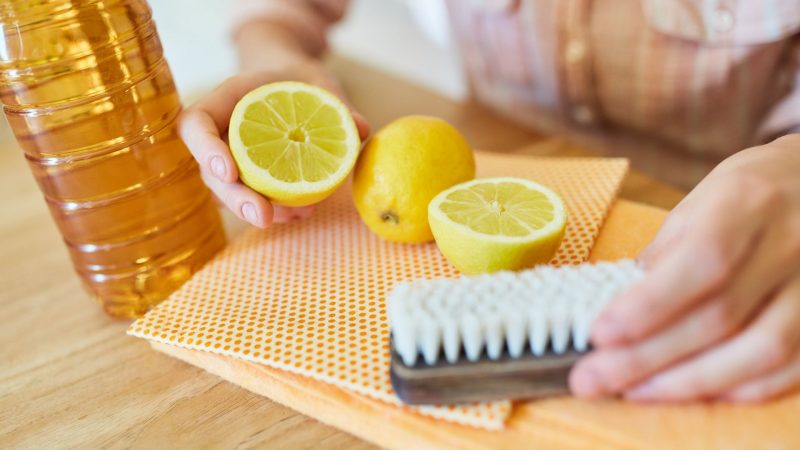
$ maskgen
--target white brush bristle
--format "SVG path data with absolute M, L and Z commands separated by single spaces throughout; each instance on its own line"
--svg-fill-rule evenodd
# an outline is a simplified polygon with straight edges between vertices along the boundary
M 410 366 L 421 360 L 432 366 L 441 358 L 452 364 L 464 357 L 471 362 L 483 358 L 496 359 L 505 353 L 516 359 L 528 351 L 538 356 L 551 352 L 559 354 L 572 349 L 583 351 L 587 349 L 591 324 L 597 314 L 613 298 L 643 276 L 643 271 L 632 259 L 612 263 L 586 264 L 556 268 L 545 266 L 515 273 L 507 272 L 454 279 L 421 280 L 398 284 L 388 296 L 387 311 L 395 349 L 405 364 Z

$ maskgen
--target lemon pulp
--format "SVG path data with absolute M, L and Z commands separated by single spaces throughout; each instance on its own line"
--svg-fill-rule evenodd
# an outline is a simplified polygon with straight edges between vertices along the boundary
M 553 257 L 561 242 L 566 224 L 566 210 L 562 201 L 552 190 L 528 180 L 507 178 L 479 179 L 457 185 L 437 195 L 429 204 L 429 221 L 437 244 L 442 252 L 454 266 L 465 273 L 493 272 L 499 270 L 515 270 L 547 262 Z
M 343 182 L 355 163 L 360 145 L 357 128 L 346 106 L 334 95 L 318 87 L 296 82 L 280 82 L 266 85 L 256 89 L 242 98 L 235 108 L 231 118 L 229 137 L 232 153 L 239 168 L 242 181 L 255 190 L 280 203 L 292 206 L 308 205 L 320 201 L 329 195 Z

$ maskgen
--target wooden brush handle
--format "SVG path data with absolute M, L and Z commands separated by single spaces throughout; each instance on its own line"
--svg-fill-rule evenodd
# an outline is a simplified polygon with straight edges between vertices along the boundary
M 518 358 L 512 358 L 506 355 L 496 360 L 482 359 L 476 362 L 470 362 L 464 359 L 452 364 L 443 361 L 431 366 L 419 361 L 412 367 L 406 366 L 397 353 L 392 351 L 390 374 L 393 387 L 400 399 L 408 404 L 454 404 L 480 401 L 528 399 L 568 394 L 567 378 L 570 369 L 584 353 L 571 351 L 560 355 L 552 354 L 537 357 L 531 354 Z

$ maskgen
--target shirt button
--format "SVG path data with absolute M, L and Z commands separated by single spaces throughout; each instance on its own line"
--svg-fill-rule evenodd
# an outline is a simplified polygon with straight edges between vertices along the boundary
M 572 111 L 573 118 L 576 122 L 582 125 L 591 125 L 594 121 L 594 114 L 590 107 L 583 105 L 579 105 Z
M 586 46 L 581 42 L 576 40 L 568 43 L 566 50 L 565 57 L 568 63 L 574 63 L 578 62 L 584 58 L 586 51 Z
M 729 32 L 734 29 L 735 21 L 735 17 L 732 11 L 723 8 L 715 11 L 713 18 L 713 26 L 716 32 L 721 33 L 725 33 Z

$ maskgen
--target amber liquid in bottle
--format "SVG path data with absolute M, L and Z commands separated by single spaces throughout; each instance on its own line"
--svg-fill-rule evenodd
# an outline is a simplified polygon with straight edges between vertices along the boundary
M 0 22 L 3 40 L 0 44 L 0 97 L 8 121 L 27 160 L 69 250 L 74 266 L 87 288 L 110 315 L 135 318 L 168 295 L 224 245 L 225 239 L 218 211 L 198 172 L 198 167 L 176 133 L 176 118 L 182 108 L 149 8 L 145 0 L 6 0 L 0 7 Z

